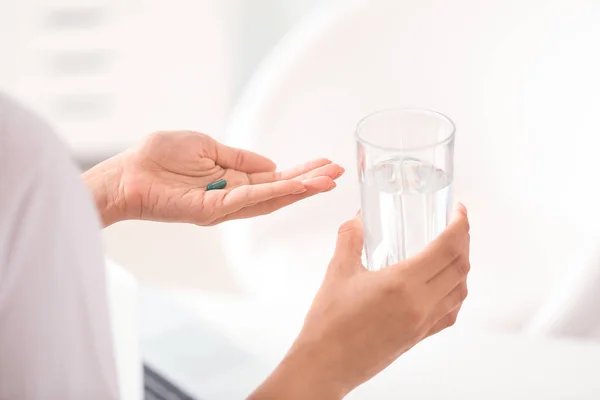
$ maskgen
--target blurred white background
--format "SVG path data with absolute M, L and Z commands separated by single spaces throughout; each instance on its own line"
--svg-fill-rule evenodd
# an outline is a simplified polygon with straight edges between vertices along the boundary
M 353 166 L 352 131 L 359 118 L 375 109 L 406 105 L 438 108 L 457 122 L 457 192 L 470 208 L 473 230 L 473 277 L 465 327 L 453 344 L 426 347 L 407 361 L 419 371 L 429 371 L 402 382 L 411 398 L 450 398 L 431 389 L 426 378 L 430 371 L 443 377 L 441 387 L 457 387 L 463 370 L 481 374 L 479 393 L 464 381 L 456 393 L 475 398 L 560 398 L 572 388 L 573 398 L 586 399 L 600 391 L 589 373 L 600 354 L 597 332 L 583 332 L 576 342 L 545 343 L 541 339 L 576 306 L 596 322 L 599 308 L 580 301 L 569 286 L 557 300 L 547 301 L 571 275 L 597 277 L 600 267 L 594 257 L 598 196 L 595 184 L 600 110 L 600 4 L 597 0 L 415 1 L 373 0 L 356 9 L 351 1 L 282 0 L 0 0 L 0 89 L 24 100 L 52 122 L 82 166 L 89 166 L 135 144 L 149 132 L 164 129 L 195 129 L 216 138 L 261 151 L 283 164 L 329 155 L 349 169 L 336 193 L 256 223 L 230 224 L 225 230 L 130 221 L 105 229 L 106 254 L 141 280 L 142 342 L 145 358 L 192 393 L 211 399 L 238 398 L 264 376 L 292 338 L 332 247 L 337 224 L 358 206 Z M 435 365 L 447 356 L 449 361 L 462 357 L 462 366 L 449 375 Z M 366 389 L 363 398 L 394 398 L 393 377 L 379 388 L 392 397 L 375 397 Z M 522 334 L 542 308 L 532 342 Z M 531 377 L 518 383 L 524 390 L 515 395 L 506 384 L 520 376 Z M 313 216 L 333 201 L 339 206 L 317 222 Z M 522 336 L 470 336 L 479 329 Z M 503 376 L 471 368 L 487 361 Z M 503 382 L 495 397 L 483 390 Z M 282 229 L 303 224 L 302 235 Z M 283 269 L 278 261 L 301 253 Z M 446 355 L 432 363 L 434 348 Z M 564 361 L 563 367 L 552 364 L 551 354 Z M 254 245 L 240 235 L 262 239 Z M 511 348 L 524 358 L 517 362 Z M 322 144 L 317 155 L 313 142 Z
M 228 114 L 236 96 L 262 58 L 284 33 L 317 2 L 313 0 L 222 0 L 177 0 L 166 2 L 155 0 L 5 0 L 1 3 L 2 55 L 0 83 L 4 89 L 26 100 L 53 121 L 78 158 L 84 160 L 104 157 L 136 142 L 148 131 L 166 128 L 183 127 L 221 134 Z
M 23 101 L 49 120 L 72 151 L 76 160 L 85 168 L 137 144 L 147 133 L 163 129 L 194 129 L 222 139 L 227 121 L 238 96 L 262 59 L 287 32 L 321 0 L 3 0 L 0 4 L 0 89 Z M 138 294 L 141 314 L 142 348 L 146 362 L 187 389 L 202 388 L 196 395 L 206 395 L 214 391 L 223 398 L 222 387 L 211 382 L 224 368 L 235 378 L 234 364 L 242 366 L 237 373 L 239 380 L 256 365 L 256 361 L 245 362 L 241 351 L 192 314 L 186 314 L 171 302 L 164 290 L 197 290 L 218 293 L 238 290 L 227 268 L 216 230 L 184 225 L 164 225 L 142 222 L 125 222 L 104 231 L 107 256 L 135 275 L 143 283 Z M 121 273 L 110 273 L 124 280 L 114 290 L 113 310 L 119 310 L 124 318 L 131 317 L 132 300 L 119 291 L 136 289 Z M 115 329 L 125 337 L 117 339 L 118 348 L 133 347 L 126 327 Z M 125 351 L 124 361 L 128 369 L 137 354 Z M 185 379 L 204 369 L 203 379 Z M 205 342 L 195 350 L 189 346 L 197 342 Z
M 318 2 L 313 0 L 176 0 L 167 2 L 156 0 L 3 0 L 0 4 L 0 88 L 23 100 L 50 120 L 83 166 L 89 166 L 135 144 L 148 133 L 164 129 L 193 129 L 222 139 L 228 117 L 238 95 L 263 57 L 284 34 Z M 189 226 L 171 226 L 132 222 L 110 228 L 105 233 L 108 255 L 146 281 L 222 290 L 232 290 L 232 285 L 218 252 L 210 253 L 215 233 Z

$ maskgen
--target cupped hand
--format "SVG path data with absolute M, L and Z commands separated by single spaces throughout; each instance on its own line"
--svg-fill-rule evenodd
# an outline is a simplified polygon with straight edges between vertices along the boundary
M 423 339 L 453 325 L 467 294 L 466 278 L 470 269 L 469 252 L 470 242 L 469 225 L 465 207 L 460 206 L 455 211 L 451 222 L 444 232 L 421 253 L 398 264 L 376 271 L 367 271 L 361 263 L 363 244 L 363 226 L 359 216 L 340 227 L 335 252 L 321 287 L 307 315 L 301 332 L 289 352 L 275 371 L 249 399 L 255 400 L 281 398 L 290 399 L 340 399 L 357 386 L 374 376 Z
M 152 133 L 139 147 L 118 155 L 96 166 L 84 174 L 84 179 L 92 190 L 106 226 L 123 219 L 139 219 L 170 222 L 185 222 L 200 225 L 212 225 L 228 220 L 252 217 L 269 213 L 316 194 L 331 190 L 336 186 L 334 181 L 345 172 L 342 167 L 325 159 L 318 159 L 289 170 L 277 172 L 275 164 L 271 160 L 255 153 L 226 146 L 203 134 L 189 131 Z M 227 180 L 226 188 L 206 191 L 207 185 L 222 179 Z

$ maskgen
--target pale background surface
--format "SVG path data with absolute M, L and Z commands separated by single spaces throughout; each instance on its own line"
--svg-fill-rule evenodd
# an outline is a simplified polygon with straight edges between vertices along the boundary
M 313 0 L 100 0 L 2 0 L 0 4 L 0 88 L 30 105 L 51 122 L 82 165 L 89 166 L 136 143 L 148 133 L 160 129 L 195 129 L 222 139 L 227 119 L 238 95 L 264 56 L 285 33 L 320 1 Z M 138 356 L 133 335 L 140 334 L 144 360 L 188 391 L 205 399 L 241 398 L 271 367 L 226 338 L 207 321 L 179 306 L 163 290 L 171 287 L 179 297 L 181 289 L 231 293 L 238 290 L 228 270 L 220 248 L 217 231 L 186 225 L 163 225 L 139 222 L 127 222 L 104 231 L 107 256 L 132 272 L 142 283 L 138 293 L 128 278 L 112 287 L 112 308 L 116 314 L 119 368 L 133 369 Z M 140 308 L 139 333 L 123 318 L 131 317 L 135 299 L 119 291 L 130 289 Z M 110 270 L 110 277 L 123 278 L 122 272 Z M 243 382 L 247 384 L 230 385 L 231 381 Z
M 167 2 L 156 0 L 4 0 L 0 5 L 0 88 L 25 101 L 51 120 L 81 162 L 88 165 L 133 145 L 150 132 L 162 129 L 193 129 L 208 133 L 218 139 L 222 137 L 228 116 L 238 94 L 260 61 L 276 42 L 318 2 L 313 0 L 176 0 Z M 140 279 L 166 285 L 173 284 L 212 290 L 235 290 L 223 264 L 215 231 L 187 226 L 129 222 L 105 230 L 107 255 L 135 273 Z
M 88 165 L 136 143 L 147 133 L 159 129 L 197 129 L 224 141 L 229 117 L 249 81 L 274 45 L 316 7 L 330 2 L 287 0 L 3 0 L 0 4 L 0 87 L 34 106 L 56 126 L 80 163 Z M 486 75 L 485 85 L 461 86 L 459 81 L 441 81 L 472 103 L 475 119 L 458 104 L 443 103 L 444 111 L 459 122 L 459 132 L 493 130 L 494 136 L 473 141 L 475 145 L 497 144 L 500 151 L 469 152 L 470 162 L 506 161 L 506 171 L 497 170 L 499 209 L 513 206 L 504 185 L 532 205 L 507 217 L 500 213 L 485 213 L 485 204 L 472 192 L 463 192 L 474 202 L 472 212 L 482 245 L 477 255 L 481 261 L 496 249 L 484 236 L 495 230 L 506 231 L 527 219 L 529 228 L 499 239 L 523 256 L 518 264 L 512 263 L 511 254 L 499 254 L 494 269 L 483 268 L 473 274 L 477 282 L 471 293 L 484 301 L 469 304 L 469 313 L 479 324 L 505 330 L 519 330 L 568 267 L 569 251 L 577 251 L 577 229 L 592 224 L 594 174 L 597 143 L 582 141 L 597 136 L 598 80 L 597 24 L 598 8 L 594 0 L 480 2 L 460 0 L 447 7 L 450 15 L 481 15 L 486 22 L 487 38 L 498 39 L 493 49 L 479 43 L 486 56 L 470 71 L 449 53 L 440 59 L 467 81 L 470 74 L 483 71 Z M 127 221 L 104 231 L 107 255 L 147 284 L 140 289 L 142 347 L 146 360 L 187 389 L 207 399 L 241 398 L 272 366 L 297 329 L 303 302 L 286 314 L 268 298 L 246 302 L 234 297 L 257 282 L 254 278 L 238 284 L 245 272 L 227 268 L 234 247 L 221 241 L 222 230 Z M 308 109 L 313 117 L 324 113 L 313 96 L 348 98 L 353 94 L 330 90 L 343 81 L 372 94 L 382 87 L 370 86 L 369 80 L 355 82 L 341 71 L 305 87 L 299 102 L 307 108 L 295 107 L 293 102 L 276 104 L 281 111 L 268 127 L 291 135 L 343 128 L 351 132 L 356 121 L 339 110 L 339 124 L 333 117 L 305 118 Z M 561 343 L 520 347 L 510 337 L 474 338 L 474 343 L 499 343 L 487 353 L 487 361 L 498 360 L 496 372 L 510 375 L 511 360 L 502 350 L 520 349 L 541 362 L 552 362 L 543 353 L 566 354 L 565 370 L 548 371 L 547 377 L 564 376 L 563 387 L 582 386 L 576 398 L 588 399 L 598 389 L 588 375 L 597 348 Z M 299 161 L 298 157 L 330 156 L 343 163 L 352 163 L 345 147 L 325 146 L 323 155 L 305 147 L 289 153 L 285 134 L 247 142 L 284 164 Z M 395 93 L 382 93 L 377 102 L 356 102 L 355 113 L 396 105 Z M 326 227 L 319 225 L 319 238 L 332 248 L 336 226 L 346 215 L 342 206 Z M 292 67 L 292 78 L 319 72 L 320 56 Z M 503 39 L 491 23 L 516 15 L 524 16 Z M 287 242 L 262 257 L 275 261 L 298 251 Z M 413 358 L 417 378 L 439 369 L 428 369 L 416 356 L 431 354 L 426 347 Z M 476 181 L 478 171 L 462 164 L 463 183 Z M 304 217 L 301 213 L 270 217 L 261 224 L 267 229 L 270 222 Z M 505 305 L 494 300 L 502 296 L 501 283 L 512 283 Z M 324 267 L 324 251 L 302 258 L 320 262 L 310 267 Z M 428 92 L 419 91 L 411 99 L 429 107 Z M 538 385 L 546 370 L 521 362 L 534 373 Z M 295 276 L 313 285 L 319 271 Z M 468 369 L 483 360 L 466 357 L 461 365 Z M 457 354 L 450 351 L 437 360 L 445 366 Z M 271 244 L 278 244 L 276 229 L 265 230 Z M 531 170 L 520 179 L 512 179 L 523 164 Z M 539 239 L 544 233 L 560 242 L 549 246 Z M 522 127 L 537 133 L 533 136 L 512 135 Z M 432 0 L 413 4 L 415 15 L 423 10 L 417 4 L 443 4 Z M 417 383 L 406 388 L 406 395 L 417 396 Z M 346 62 L 360 62 L 362 53 L 350 54 Z M 528 286 L 522 282 L 534 282 L 538 273 L 543 284 Z M 261 283 L 285 293 L 285 285 L 275 287 L 265 280 Z M 499 121 L 493 117 L 503 114 L 515 118 Z M 265 276 L 287 279 L 284 272 Z M 454 34 L 469 33 L 460 24 Z M 486 318 L 487 307 L 494 310 L 494 318 Z M 582 376 L 571 372 L 580 363 Z M 426 392 L 420 398 L 436 398 L 434 393 Z M 480 37 L 464 37 L 476 45 Z M 347 32 L 359 42 L 358 32 Z M 312 205 L 323 205 L 329 200 L 318 200 Z M 471 390 L 473 398 L 486 397 Z M 541 157 L 527 157 L 530 150 Z M 555 221 L 565 222 L 557 231 Z M 348 173 L 343 182 L 356 178 Z M 487 9 L 491 2 L 500 9 Z M 344 207 L 355 209 L 350 200 Z M 294 119 L 303 122 L 290 127 Z M 274 337 L 263 336 L 270 329 Z

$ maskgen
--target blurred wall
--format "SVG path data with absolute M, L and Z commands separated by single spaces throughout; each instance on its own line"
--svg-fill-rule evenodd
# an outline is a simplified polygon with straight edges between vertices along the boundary
M 181 128 L 196 129 L 220 135 L 235 98 L 262 58 L 284 33 L 315 4 L 316 0 L 143 0 L 3 0 L 0 4 L 0 55 L 0 88 L 24 100 L 53 122 L 78 159 L 88 164 L 136 143 L 149 130 Z
M 162 129 L 193 129 L 208 133 L 219 139 L 222 135 L 230 111 L 237 97 L 261 60 L 281 37 L 319 1 L 311 0 L 1 0 L 0 9 L 0 88 L 32 106 L 53 124 L 82 166 L 87 167 L 138 142 L 149 132 Z M 170 286 L 201 288 L 213 290 L 233 290 L 235 286 L 228 275 L 215 230 L 184 225 L 157 224 L 134 221 L 122 223 L 105 230 L 107 254 L 143 280 Z

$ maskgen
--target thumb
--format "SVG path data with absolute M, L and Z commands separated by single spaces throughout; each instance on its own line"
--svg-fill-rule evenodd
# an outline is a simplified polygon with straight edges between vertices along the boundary
M 339 229 L 334 256 L 330 265 L 330 269 L 334 269 L 340 272 L 349 273 L 355 272 L 359 268 L 363 268 L 361 260 L 364 242 L 363 226 L 360 214 L 357 214 L 357 216 L 341 225 Z
M 460 223 L 460 221 L 466 220 L 468 219 L 467 210 L 465 206 L 461 203 L 459 202 L 454 205 L 451 215 L 449 223 L 449 225 Z

